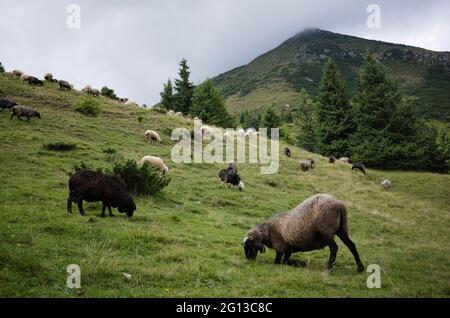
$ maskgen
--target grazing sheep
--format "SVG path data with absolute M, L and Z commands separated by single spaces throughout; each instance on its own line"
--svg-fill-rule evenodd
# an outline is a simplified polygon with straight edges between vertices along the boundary
M 329 163 L 333 163 L 332 164 L 336 162 L 337 159 L 333 156 L 330 156 L 328 159 Z
M 223 169 L 219 172 L 219 177 L 227 187 L 227 185 L 235 186 L 241 191 L 245 190 L 244 189 L 244 184 L 241 180 L 240 176 L 235 172 L 231 170 L 227 170 Z
M 69 196 L 67 200 L 67 211 L 70 215 L 72 212 L 72 203 L 76 202 L 81 215 L 85 215 L 82 203 L 83 201 L 92 202 L 102 201 L 102 212 L 101 216 L 105 218 L 105 210 L 108 206 L 109 215 L 113 217 L 111 207 L 118 208 L 119 213 L 126 213 L 127 217 L 131 217 L 136 209 L 136 205 L 131 197 L 128 193 L 126 185 L 118 176 L 110 176 L 102 173 L 85 170 L 81 170 L 73 174 L 69 180 Z
M 299 265 L 304 266 L 305 262 L 290 260 L 291 254 L 297 252 L 303 252 L 321 249 L 328 245 L 330 251 L 330 256 L 328 262 L 327 269 L 330 273 L 334 267 L 338 246 L 334 240 L 334 235 L 337 235 L 353 254 L 357 265 L 357 271 L 361 272 L 365 269 L 361 261 L 355 245 L 349 237 L 347 214 L 346 206 L 334 196 L 327 194 L 317 194 L 305 200 L 301 204 L 287 212 L 277 214 L 250 230 L 244 240 L 243 245 L 246 258 L 252 260 L 256 259 L 257 253 L 265 251 L 265 246 L 274 249 L 276 252 L 275 264 Z
M 175 116 L 180 117 L 182 117 L 182 112 L 179 112 L 175 113 Z
M 35 77 L 31 76 L 27 79 L 29 84 L 30 85 L 34 85 L 43 86 L 44 84 L 44 82 Z
M 392 186 L 392 184 L 390 180 L 386 179 L 381 183 L 383 187 L 386 191 L 390 189 Z
M 86 85 L 82 90 L 82 92 L 84 92 L 88 94 L 91 94 L 92 92 L 92 87 L 90 85 Z
M 312 159 L 308 159 L 306 160 L 301 160 L 300 163 L 300 167 L 302 170 L 303 171 L 308 171 L 310 169 L 315 169 L 315 161 Z
M 92 89 L 90 92 L 91 95 L 92 93 L 92 96 L 97 97 L 101 96 L 100 95 L 100 91 L 97 89 Z
M 50 73 L 46 73 L 44 76 L 44 78 L 46 81 L 53 82 L 53 75 Z
M 347 157 L 342 157 L 338 160 L 340 161 L 348 164 L 350 163 L 350 159 Z
M 147 130 L 144 135 L 146 140 L 150 143 L 156 142 L 157 143 L 161 143 L 161 139 L 158 133 L 152 130 Z
M 24 73 L 21 71 L 16 69 L 12 71 L 13 74 L 18 77 L 22 76 Z
M 14 106 L 18 104 L 17 103 L 13 101 L 6 99 L 0 99 L 0 108 L 3 112 L 4 109 L 10 109 Z
M 199 121 L 200 119 L 198 117 L 194 117 L 194 121 Z
M 16 105 L 11 108 L 11 115 L 10 119 L 12 120 L 15 115 L 19 120 L 21 116 L 22 117 L 27 117 L 27 122 L 29 122 L 31 117 L 36 117 L 40 119 L 41 119 L 40 113 L 28 106 L 18 105 Z
M 291 150 L 287 147 L 285 147 L 284 150 L 284 155 L 288 156 L 286 157 L 291 157 Z
M 175 115 L 175 112 L 172 110 L 168 110 L 167 113 L 167 115 Z
M 161 171 L 162 171 L 163 174 L 167 174 L 169 170 L 169 169 L 161 158 L 153 156 L 144 156 L 141 161 L 141 163 L 142 165 L 147 164 Z
M 351 169 L 354 170 L 356 169 L 357 170 L 361 171 L 364 175 L 366 174 L 365 170 L 365 166 L 361 163 L 357 163 L 353 165 Z
M 67 81 L 61 80 L 57 83 L 59 83 L 60 90 L 71 90 L 72 88 L 71 83 L 70 85 Z
M 24 74 L 23 73 L 20 77 L 20 80 L 23 81 L 28 81 L 30 77 L 30 75 Z
M 227 170 L 233 172 L 233 173 L 237 173 L 238 171 L 237 164 L 235 163 L 229 163 L 228 168 L 227 166 Z

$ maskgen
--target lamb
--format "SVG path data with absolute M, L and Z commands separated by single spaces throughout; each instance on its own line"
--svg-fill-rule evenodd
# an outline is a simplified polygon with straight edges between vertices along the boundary
M 235 186 L 241 191 L 245 190 L 244 189 L 244 184 L 241 180 L 240 176 L 235 172 L 231 170 L 222 169 L 219 173 L 219 177 L 224 183 L 226 187 L 228 185 Z
M 381 183 L 383 187 L 386 191 L 390 189 L 392 185 L 391 181 L 387 179 L 386 179 Z
M 306 160 L 301 160 L 300 163 L 300 167 L 302 170 L 303 171 L 308 171 L 310 169 L 315 169 L 315 161 L 312 159 L 308 159 Z
M 44 82 L 35 77 L 31 76 L 27 79 L 30 86 L 31 85 L 36 85 L 43 86 L 44 84 Z
M 72 87 L 68 82 L 63 80 L 59 80 L 58 82 L 59 84 L 60 90 L 71 90 L 72 88 Z
M 67 200 L 67 212 L 72 215 L 72 203 L 76 201 L 80 214 L 84 216 L 85 212 L 82 204 L 83 200 L 89 202 L 93 202 L 102 201 L 102 211 L 101 216 L 105 218 L 105 209 L 108 208 L 109 214 L 113 218 L 111 207 L 117 207 L 120 213 L 126 213 L 127 217 L 131 217 L 136 209 L 136 205 L 131 197 L 128 193 L 126 185 L 120 177 L 107 175 L 100 172 L 95 172 L 87 170 L 81 170 L 73 174 L 69 180 L 69 196 Z
M 330 156 L 328 159 L 329 163 L 333 163 L 332 164 L 336 162 L 337 159 L 333 156 Z
M 3 112 L 4 109 L 10 109 L 14 106 L 18 104 L 17 103 L 13 101 L 6 99 L 0 99 L 0 108 Z
M 53 75 L 50 73 L 46 73 L 44 76 L 44 78 L 46 81 L 53 82 Z
M 146 140 L 150 143 L 156 142 L 157 143 L 161 143 L 161 139 L 158 133 L 152 130 L 147 130 L 144 135 Z
M 364 175 L 366 174 L 365 170 L 365 166 L 361 163 L 357 163 L 353 165 L 351 169 L 352 169 L 352 171 L 356 169 L 357 170 L 361 171 Z
M 336 234 L 349 249 L 353 255 L 357 265 L 357 271 L 362 272 L 364 268 L 355 245 L 349 237 L 347 214 L 347 210 L 344 204 L 332 195 L 326 194 L 317 194 L 305 200 L 301 204 L 287 212 L 277 214 L 267 220 L 263 223 L 252 228 L 244 239 L 243 243 L 245 255 L 248 260 L 255 260 L 258 252 L 265 253 L 265 246 L 274 249 L 276 253 L 275 263 L 297 266 L 305 266 L 305 263 L 301 261 L 290 260 L 291 254 L 297 252 L 303 252 L 321 249 L 328 245 L 330 250 L 330 254 L 327 266 L 328 273 L 333 270 L 337 253 L 338 246 L 334 240 Z
M 29 122 L 31 117 L 36 117 L 40 119 L 41 119 L 40 113 L 28 106 L 18 105 L 16 105 L 11 108 L 11 115 L 10 119 L 12 120 L 15 115 L 19 120 L 21 116 L 22 117 L 27 117 L 27 122 Z
M 287 157 L 291 157 L 291 150 L 287 147 L 284 148 L 284 153 Z
M 163 174 L 167 174 L 169 170 L 169 169 L 161 158 L 153 156 L 144 156 L 141 161 L 141 162 L 142 165 L 146 164 L 158 170 L 162 171 Z

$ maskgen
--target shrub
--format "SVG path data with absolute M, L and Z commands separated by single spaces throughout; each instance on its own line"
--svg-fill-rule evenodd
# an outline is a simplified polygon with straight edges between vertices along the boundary
M 4 73 L 5 71 L 5 70 L 1 62 L 0 63 L 0 73 Z
M 136 193 L 148 194 L 152 194 L 156 193 L 160 191 L 170 183 L 170 177 L 162 175 L 160 171 L 148 166 L 149 165 L 143 165 L 142 167 L 138 167 L 137 163 L 133 160 L 129 160 L 124 163 L 116 163 L 113 168 L 113 173 L 119 175 L 124 181 L 127 185 L 128 189 L 129 190 Z
M 98 100 L 91 98 L 88 97 L 78 102 L 75 107 L 75 110 L 85 115 L 96 117 L 100 112 L 100 103 Z
M 54 151 L 71 151 L 76 149 L 76 144 L 60 142 L 56 142 L 54 143 L 48 143 L 43 145 L 47 150 Z
M 144 117 L 143 116 L 139 116 L 138 119 L 138 121 L 141 125 L 144 119 Z

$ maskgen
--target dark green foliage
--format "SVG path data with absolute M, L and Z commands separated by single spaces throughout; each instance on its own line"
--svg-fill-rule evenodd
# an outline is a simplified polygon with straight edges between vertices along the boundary
M 194 93 L 194 87 L 193 83 L 189 81 L 190 74 L 189 67 L 187 64 L 187 60 L 183 59 L 180 63 L 179 75 L 180 79 L 175 79 L 175 88 L 176 92 L 173 109 L 177 112 L 181 112 L 184 114 L 189 114 L 192 106 L 193 101 L 192 101 Z
M 197 87 L 195 89 L 192 108 L 190 112 L 192 116 L 196 116 L 200 118 L 205 122 L 226 128 L 233 127 L 233 120 L 227 112 L 223 98 L 210 80 L 206 80 L 206 81 Z
M 366 59 L 358 80 L 358 91 L 355 97 L 354 104 L 355 121 L 358 129 L 352 138 L 354 144 L 352 158 L 372 167 L 394 169 L 408 169 L 444 172 L 448 170 L 447 164 L 448 154 L 436 143 L 437 135 L 435 130 L 426 126 L 416 115 L 413 102 L 402 99 L 398 84 L 388 77 L 383 66 L 376 61 L 371 55 L 367 55 Z
M 316 141 L 315 150 L 323 155 L 348 156 L 350 148 L 349 137 L 354 131 L 354 125 L 352 115 L 352 110 L 349 98 L 344 81 L 341 76 L 336 64 L 332 60 L 328 60 L 324 68 L 316 103 L 315 112 L 316 120 L 315 133 Z
M 175 99 L 173 89 L 172 82 L 169 78 L 166 84 L 164 84 L 164 88 L 163 92 L 160 93 L 161 98 L 160 107 L 163 109 L 168 110 L 173 108 Z
M 250 128 L 259 129 L 260 126 L 262 121 L 262 116 L 263 116 L 261 112 L 249 112 L 248 110 L 244 110 L 244 111 L 240 113 L 239 120 L 240 126 L 245 129 Z
M 54 151 L 71 151 L 76 149 L 76 144 L 71 143 L 59 142 L 56 142 L 52 143 L 47 143 L 43 145 L 47 150 Z
M 135 193 L 148 194 L 152 194 L 156 193 L 160 191 L 170 183 L 170 177 L 163 175 L 161 175 L 160 171 L 146 165 L 139 167 L 134 160 L 129 160 L 124 163 L 116 163 L 113 168 L 113 173 L 119 175 L 124 181 L 127 185 L 128 190 Z
M 85 98 L 79 101 L 76 105 L 74 109 L 79 112 L 85 115 L 96 117 L 100 112 L 100 102 L 97 100 L 91 97 L 85 97 Z
M 262 118 L 261 127 L 263 128 L 267 128 L 267 133 L 268 137 L 271 137 L 271 128 L 279 128 L 281 124 L 281 122 L 280 118 L 274 109 L 274 105 L 271 105 L 271 106 L 267 108 Z
M 102 96 L 104 96 L 110 98 L 114 100 L 118 100 L 119 99 L 115 93 L 115 91 L 114 90 L 109 88 L 105 86 L 101 88 L 101 92 Z
M 297 142 L 299 146 L 306 150 L 311 152 L 315 151 L 316 140 L 315 129 L 316 124 L 315 119 L 314 113 L 315 109 L 315 105 L 312 99 L 308 94 L 305 89 L 303 89 L 295 105 L 293 111 L 295 115 L 295 121 L 298 128 L 297 133 Z
M 138 118 L 137 118 L 139 123 L 142 124 L 144 119 L 144 117 L 142 116 L 138 116 Z
M 0 73 L 4 73 L 5 71 L 5 70 L 1 62 L 0 63 Z

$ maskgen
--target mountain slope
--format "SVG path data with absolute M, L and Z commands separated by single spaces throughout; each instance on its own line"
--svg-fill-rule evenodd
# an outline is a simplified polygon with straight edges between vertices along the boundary
M 327 58 L 333 58 L 336 62 L 350 88 L 354 91 L 359 68 L 367 51 L 371 53 L 388 68 L 389 72 L 399 81 L 405 94 L 409 96 L 418 98 L 418 107 L 419 111 L 429 117 L 446 121 L 450 121 L 450 52 L 436 52 L 409 46 L 364 39 L 351 36 L 338 34 L 317 29 L 311 29 L 300 33 L 289 39 L 276 48 L 258 57 L 248 64 L 217 76 L 213 80 L 227 100 L 227 106 L 233 112 L 239 112 L 244 109 L 255 109 L 267 106 L 274 102 L 280 108 L 293 101 L 302 88 L 306 88 L 310 93 L 315 94 L 320 80 L 322 68 Z
M 29 124 L 15 119 L 11 122 L 6 111 L 0 112 L 0 290 L 0 296 L 101 297 L 167 297 L 200 296 L 243 297 L 247 296 L 300 297 L 342 297 L 425 296 L 448 297 L 450 293 L 450 251 L 448 225 L 449 221 L 450 175 L 423 173 L 368 170 L 367 176 L 352 173 L 349 166 L 341 163 L 329 165 L 326 158 L 292 147 L 293 159 L 282 157 L 278 174 L 267 176 L 259 174 L 259 165 L 239 164 L 240 173 L 246 185 L 244 192 L 226 188 L 216 179 L 222 164 L 174 164 L 170 159 L 171 146 L 170 133 L 176 127 L 190 127 L 192 123 L 184 119 L 124 105 L 100 97 L 102 113 L 97 118 L 87 117 L 73 111 L 73 105 L 84 96 L 78 92 L 61 92 L 54 83 L 32 89 L 25 83 L 0 75 L 0 95 L 37 108 L 42 114 L 42 120 L 34 119 Z M 345 201 L 349 209 L 350 232 L 365 264 L 377 263 L 382 265 L 382 289 L 371 290 L 366 287 L 367 273 L 358 275 L 351 254 L 337 238 L 339 249 L 336 268 L 332 274 L 325 274 L 328 249 L 293 256 L 308 261 L 305 269 L 273 265 L 275 254 L 271 249 L 252 262 L 245 260 L 241 244 L 246 231 L 273 214 L 293 207 L 306 198 L 318 192 L 330 193 Z M 169 166 L 172 180 L 169 186 L 155 196 L 134 196 L 138 209 L 130 220 L 114 210 L 116 217 L 101 219 L 101 204 L 85 204 L 87 217 L 80 216 L 74 206 L 74 215 L 66 215 L 68 170 L 82 161 L 94 167 L 110 167 L 102 150 L 109 147 L 117 149 L 125 158 L 138 160 L 146 154 L 161 156 Z M 66 266 L 77 263 L 81 268 L 81 291 L 66 288 Z M 55 152 L 44 149 L 42 144 L 57 141 L 77 143 L 77 150 L 70 152 Z M 149 145 L 142 139 L 145 129 L 154 129 L 161 133 L 162 145 Z M 305 173 L 298 168 L 298 159 L 313 157 L 317 164 L 316 170 Z M 385 178 L 392 180 L 395 187 L 389 192 L 382 191 L 380 182 Z M 131 273 L 131 280 L 123 278 L 122 272 Z M 138 123 L 139 115 L 143 117 L 143 124 Z

